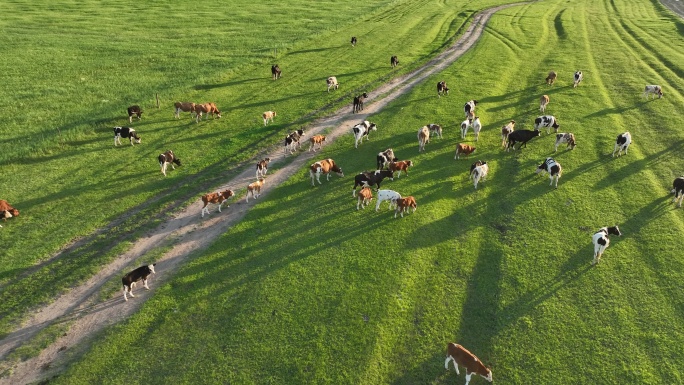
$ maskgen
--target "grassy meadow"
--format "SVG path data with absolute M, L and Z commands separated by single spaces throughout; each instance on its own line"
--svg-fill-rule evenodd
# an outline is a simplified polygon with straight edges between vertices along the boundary
M 59 384 L 121 383 L 340 384 L 454 384 L 465 380 L 444 368 L 445 344 L 451 341 L 463 344 L 492 368 L 496 383 L 585 384 L 672 384 L 684 382 L 682 344 L 684 261 L 677 251 L 683 247 L 684 213 L 671 204 L 671 181 L 684 172 L 682 123 L 684 95 L 684 24 L 655 1 L 545 0 L 500 11 L 491 20 L 479 43 L 448 69 L 426 81 L 370 119 L 380 127 L 356 150 L 351 134 L 324 148 L 319 158 L 332 157 L 346 172 L 312 188 L 306 168 L 274 190 L 245 217 L 207 250 L 196 256 L 130 319 L 107 330 L 78 361 L 52 382 Z M 314 28 L 318 33 L 291 45 L 278 60 L 283 70 L 283 82 L 269 82 L 269 51 L 237 61 L 234 73 L 215 64 L 214 73 L 191 79 L 167 79 L 168 98 L 216 99 L 228 112 L 222 120 L 196 123 L 174 120 L 168 107 L 157 111 L 148 101 L 142 122 L 132 124 L 144 134 L 141 147 L 112 148 L 109 125 L 124 123 L 125 99 L 111 106 L 102 123 L 74 125 L 73 136 L 56 145 L 53 137 L 38 148 L 13 148 L 15 159 L 4 159 L 0 168 L 22 173 L 22 183 L 8 187 L 16 202 L 27 196 L 40 215 L 28 212 L 2 229 L 0 242 L 10 245 L 2 262 L 2 298 L 16 298 L 0 305 L 6 320 L 17 319 L 27 307 L 49 299 L 68 278 L 60 275 L 71 261 L 41 262 L 66 242 L 115 221 L 132 209 L 138 214 L 124 220 L 116 235 L 127 242 L 144 232 L 142 216 L 160 213 L 200 194 L 196 186 L 224 179 L 231 164 L 247 158 L 324 106 L 342 106 L 353 92 L 390 76 L 388 57 L 395 51 L 405 68 L 425 60 L 466 23 L 472 9 L 461 2 L 397 2 L 351 5 L 340 22 Z M 417 212 L 396 220 L 385 202 L 377 214 L 372 207 L 357 212 L 350 190 L 355 173 L 375 167 L 375 154 L 391 146 L 399 158 L 415 161 L 410 174 L 381 185 L 417 199 Z M 561 132 L 573 132 L 579 141 L 576 149 L 553 152 L 553 136 L 545 133 L 519 152 L 501 151 L 500 127 L 513 118 L 519 128 L 532 129 L 542 93 L 551 96 L 547 112 L 558 117 Z M 463 103 L 475 98 L 484 128 L 476 145 L 479 150 L 468 160 L 453 160 Z M 84 276 L 127 246 L 102 235 L 76 254 Z M 601 226 L 619 224 L 623 237 L 613 237 L 600 265 L 593 268 L 591 236 Z M 167 145 L 190 162 L 162 179 L 153 158 Z M 533 171 L 549 155 L 564 166 L 558 189 Z M 425 153 L 418 154 L 416 131 L 429 122 L 445 126 L 444 139 L 432 138 Z M 467 174 L 474 159 L 487 160 L 491 173 L 475 192 Z M 611 158 L 615 136 L 629 130 L 634 141 L 626 156 Z M 321 91 L 332 61 L 343 91 L 329 95 Z M 258 112 L 286 105 L 273 126 L 260 127 Z M 645 84 L 662 84 L 665 98 L 647 102 L 641 95 Z M 444 78 L 451 94 L 438 100 L 434 85 Z M 560 74 L 554 87 L 543 83 L 549 69 Z M 583 70 L 584 83 L 572 89 L 572 72 Z M 346 46 L 352 33 L 360 37 L 356 52 Z M 93 111 L 83 106 L 82 120 L 93 122 Z M 23 290 L 34 281 L 48 292 Z M 14 127 L 7 132 L 32 143 Z M 49 233 L 35 225 L 48 218 Z M 209 11 L 198 18 L 217 24 Z M 177 46 L 178 56 L 195 53 Z M 15 284 L 8 279 L 18 273 L 23 278 Z M 34 245 L 41 233 L 46 245 Z M 35 138 L 48 137 L 36 127 Z M 22 230 L 32 239 L 17 239 Z M 74 209 L 55 211 L 64 204 Z

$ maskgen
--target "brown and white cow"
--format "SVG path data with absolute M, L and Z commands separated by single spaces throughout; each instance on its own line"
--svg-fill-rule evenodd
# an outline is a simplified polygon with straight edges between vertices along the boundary
M 247 203 L 250 196 L 250 195 L 255 199 L 256 199 L 260 196 L 261 190 L 264 185 L 265 181 L 262 177 L 259 180 L 248 185 L 247 190 L 246 201 Z
M 256 178 L 258 179 L 265 176 L 267 172 L 269 161 L 270 163 L 270 159 L 271 158 L 267 157 L 259 161 L 256 165 Z
M 5 200 L 0 200 L 0 218 L 4 221 L 5 221 L 10 218 L 19 216 L 19 210 L 13 207 Z
M 553 85 L 557 77 L 557 73 L 554 71 L 550 71 L 548 75 L 545 80 L 547 85 Z
M 389 170 L 392 172 L 398 172 L 397 177 L 399 178 L 402 171 L 407 175 L 408 175 L 408 168 L 413 166 L 413 162 L 409 160 L 403 160 L 405 161 L 401 161 L 391 162 L 389 165 Z
M 509 135 L 515 130 L 515 121 L 511 120 L 508 124 L 504 125 L 501 130 L 502 140 L 502 147 L 506 147 L 506 143 Z
M 456 154 L 454 158 L 455 159 L 460 159 L 460 155 L 463 154 L 467 157 L 469 155 L 475 151 L 476 147 L 469 145 L 461 143 L 457 144 Z
M 132 298 L 136 297 L 131 293 L 137 282 L 142 280 L 144 288 L 149 290 L 149 287 L 147 283 L 149 275 L 155 274 L 154 266 L 156 266 L 156 263 L 139 267 L 125 275 L 122 279 L 124 297 L 127 302 L 128 301 L 127 292 Z
M 412 209 L 412 213 L 415 213 L 417 206 L 416 199 L 412 196 L 407 196 L 409 197 L 399 198 L 395 200 L 395 219 L 398 213 L 400 213 L 402 218 L 404 213 L 408 213 L 409 209 L 413 208 Z
M 441 97 L 441 95 L 448 95 L 449 91 L 449 89 L 445 81 L 441 81 L 437 83 L 437 89 L 438 97 L 442 98 Z
M 427 127 L 429 128 L 431 135 L 435 135 L 437 137 L 441 139 L 443 138 L 442 134 L 443 132 L 442 126 L 437 124 L 428 124 Z
M 269 120 L 273 123 L 274 122 L 274 118 L 277 115 L 275 111 L 266 111 L 262 114 L 263 122 L 264 120 L 264 125 L 268 125 L 267 124 Z
M 545 112 L 545 110 L 550 100 L 549 96 L 547 95 L 542 95 L 540 99 L 540 110 L 541 112 Z
M 175 111 L 174 115 L 178 120 L 180 117 L 180 112 L 190 112 L 192 117 L 195 112 L 195 105 L 197 104 L 190 102 L 176 102 L 174 103 Z
M 281 70 L 278 64 L 274 64 L 276 65 L 272 65 L 271 69 L 272 75 L 273 80 L 276 80 L 280 78 L 281 76 Z
M 310 146 L 309 151 L 316 151 L 316 147 L 317 145 L 319 149 L 322 148 L 323 141 L 324 143 L 326 139 L 326 136 L 322 135 L 314 135 L 314 136 L 310 138 Z
M 210 214 L 208 206 L 210 204 L 219 204 L 218 211 L 221 212 L 221 208 L 223 203 L 229 198 L 235 194 L 232 190 L 228 189 L 229 190 L 220 191 L 218 192 L 205 194 L 202 198 L 204 205 L 201 212 L 201 217 L 203 217 L 206 210 L 206 214 Z
M 488 368 L 473 354 L 462 346 L 454 343 L 449 343 L 447 346 L 447 356 L 445 362 L 445 369 L 448 369 L 448 365 L 450 361 L 453 361 L 456 373 L 459 374 L 458 365 L 465 367 L 466 371 L 466 385 L 468 385 L 469 382 L 473 373 L 479 375 L 489 382 L 493 381 L 492 371 Z
M 335 163 L 333 159 L 328 158 L 314 163 L 310 167 L 310 174 L 312 185 L 315 186 L 314 179 L 318 181 L 319 184 L 323 184 L 320 181 L 320 174 L 326 174 L 327 178 L 325 178 L 329 181 L 331 171 L 337 173 L 340 177 L 344 176 L 342 169 Z
M 372 191 L 370 187 L 363 187 L 359 192 L 357 196 L 357 210 L 359 209 L 359 205 L 361 208 L 365 208 L 365 206 L 369 205 L 372 199 Z
M 565 143 L 567 143 L 567 147 L 569 147 L 573 151 L 576 146 L 576 142 L 575 137 L 573 133 L 557 133 L 556 136 L 556 141 L 554 147 L 554 152 L 556 152 L 559 145 Z
M 172 150 L 167 150 L 166 152 L 159 155 L 158 160 L 160 164 L 162 174 L 166 177 L 166 170 L 169 163 L 174 170 L 175 168 L 174 164 L 180 167 L 181 163 L 180 159 L 176 157 Z
M 423 126 L 423 127 L 419 129 L 417 136 L 419 145 L 419 152 L 421 152 L 425 150 L 425 145 L 429 142 L 430 136 L 430 131 L 428 127 L 427 126 Z
M 198 122 L 202 119 L 202 115 L 205 114 L 210 115 L 214 118 L 221 118 L 221 113 L 217 108 L 215 103 L 209 102 L 210 103 L 197 104 L 195 105 L 196 121 Z
M 132 123 L 132 120 L 134 116 L 138 118 L 139 121 L 143 112 L 140 107 L 141 106 L 136 105 L 132 105 L 127 108 L 127 112 L 129 117 L 129 123 Z

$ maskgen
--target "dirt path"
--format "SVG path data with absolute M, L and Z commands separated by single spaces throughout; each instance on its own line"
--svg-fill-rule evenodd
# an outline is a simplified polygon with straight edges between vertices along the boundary
M 154 293 L 155 289 L 171 278 L 179 266 L 193 253 L 207 247 L 232 226 L 240 221 L 249 209 L 261 199 L 251 200 L 248 204 L 241 199 L 219 214 L 214 206 L 210 215 L 200 219 L 201 201 L 194 203 L 160 226 L 149 235 L 136 241 L 133 247 L 86 282 L 61 296 L 52 303 L 41 308 L 17 330 L 0 341 L 0 359 L 5 359 L 10 352 L 28 341 L 47 326 L 63 322 L 71 322 L 68 332 L 42 351 L 38 356 L 11 366 L 7 377 L 0 379 L 0 384 L 26 384 L 56 375 L 68 365 L 69 352 L 108 326 L 124 320 L 139 309 L 141 304 Z M 327 136 L 326 144 L 352 131 L 350 127 L 380 110 L 429 76 L 448 67 L 476 43 L 491 15 L 497 11 L 520 3 L 490 8 L 475 16 L 473 22 L 463 36 L 452 46 L 422 67 L 400 78 L 395 79 L 368 94 L 364 114 L 350 114 L 350 107 L 343 108 L 326 117 L 316 120 L 307 130 L 307 134 L 313 135 L 329 127 L 336 127 Z M 150 281 L 151 291 L 142 290 L 138 287 L 136 298 L 125 302 L 120 292 L 112 298 L 102 301 L 98 299 L 102 285 L 109 280 L 121 275 L 124 267 L 157 247 L 171 247 L 157 262 L 156 274 Z M 295 155 L 293 161 L 266 177 L 264 197 L 273 188 L 280 184 L 320 154 L 305 152 Z M 238 190 L 255 180 L 253 166 L 249 168 L 216 190 L 227 188 Z M 274 164 L 282 162 L 287 156 L 281 147 L 273 150 L 269 156 Z M 9 363 L 3 363 L 6 369 Z
M 684 18 L 684 0 L 661 0 L 661 3 L 675 13 L 681 17 Z

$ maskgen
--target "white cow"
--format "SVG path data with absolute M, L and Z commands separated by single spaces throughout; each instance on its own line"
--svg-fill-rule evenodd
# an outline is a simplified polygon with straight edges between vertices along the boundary
M 478 183 L 481 179 L 483 182 L 488 174 L 489 168 L 487 163 L 486 162 L 482 162 L 482 164 L 477 166 L 471 171 L 470 178 L 473 180 L 474 184 L 474 188 L 477 189 L 477 187 Z
M 337 89 L 339 88 L 339 84 L 336 78 L 337 77 L 332 76 L 327 78 L 327 91 L 330 92 L 328 91 L 332 88 Z
M 469 119 L 464 120 L 461 124 L 461 129 L 462 139 L 466 139 L 464 138 L 466 137 L 468 128 L 471 127 L 473 121 L 474 120 L 469 118 Z
M 390 209 L 392 209 L 396 204 L 396 200 L 402 198 L 400 194 L 395 191 L 391 190 L 378 190 L 375 210 L 378 211 L 381 203 L 384 201 L 389 201 Z
M 476 142 L 479 138 L 479 132 L 481 131 L 482 127 L 480 120 L 478 116 L 476 116 L 472 122 L 472 126 Z
M 644 91 L 643 96 L 644 96 L 648 99 L 651 93 L 653 95 L 654 100 L 657 94 L 658 98 L 662 98 L 663 96 L 662 87 L 659 85 L 646 85 Z

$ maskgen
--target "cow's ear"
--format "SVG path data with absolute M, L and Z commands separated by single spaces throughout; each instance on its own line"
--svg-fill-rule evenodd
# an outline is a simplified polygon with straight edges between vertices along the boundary
M 156 266 L 156 263 L 153 263 L 152 266 Z

